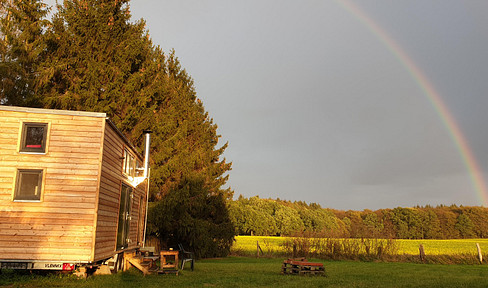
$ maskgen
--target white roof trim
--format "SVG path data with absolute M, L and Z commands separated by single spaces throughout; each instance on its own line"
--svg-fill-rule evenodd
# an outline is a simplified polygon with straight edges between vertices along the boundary
M 26 112 L 28 113 L 49 114 L 63 115 L 76 116 L 82 116 L 102 118 L 106 118 L 106 113 L 93 112 L 81 111 L 57 110 L 58 109 L 46 109 L 36 108 L 24 107 L 10 106 L 0 105 L 0 111 Z

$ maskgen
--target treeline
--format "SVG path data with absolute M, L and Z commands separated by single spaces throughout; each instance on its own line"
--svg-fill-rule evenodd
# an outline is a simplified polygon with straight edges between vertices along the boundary
M 422 207 L 389 209 L 354 211 L 345 211 L 322 208 L 319 204 L 314 203 L 308 204 L 301 201 L 295 202 L 281 200 L 263 199 L 256 197 L 246 198 L 241 196 L 236 200 L 230 202 L 230 216 L 238 235 L 280 235 L 287 236 L 308 234 L 325 237 L 348 238 L 376 238 L 399 239 L 447 239 L 470 238 L 488 238 L 488 208 L 460 206 L 453 205 L 449 206 L 442 205 L 435 207 L 428 206 Z

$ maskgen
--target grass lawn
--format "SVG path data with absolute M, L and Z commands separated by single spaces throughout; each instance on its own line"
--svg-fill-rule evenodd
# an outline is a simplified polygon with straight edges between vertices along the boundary
M 488 287 L 488 265 L 435 265 L 429 264 L 360 262 L 340 261 L 321 261 L 325 265 L 328 277 L 284 275 L 280 274 L 282 259 L 234 257 L 229 257 L 224 259 L 201 260 L 196 262 L 194 273 L 188 270 L 181 272 L 179 276 L 171 275 L 152 275 L 144 277 L 138 271 L 133 270 L 115 275 L 108 275 L 94 276 L 87 279 L 76 279 L 70 276 L 51 275 L 47 276 L 31 275 L 23 275 L 9 271 L 4 271 L 0 276 L 0 284 L 9 287 L 161 287 L 295 287 L 310 287 Z

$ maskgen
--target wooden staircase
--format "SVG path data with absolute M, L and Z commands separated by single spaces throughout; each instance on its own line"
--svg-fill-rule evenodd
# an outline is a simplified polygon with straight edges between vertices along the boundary
M 149 253 L 144 253 L 138 250 L 128 252 L 124 252 L 122 257 L 124 262 L 123 269 L 125 271 L 129 269 L 130 267 L 134 267 L 141 271 L 145 275 L 154 273 L 163 274 L 172 274 L 179 275 L 179 264 L 178 251 L 162 251 L 159 256 L 145 256 Z M 160 266 L 156 265 L 158 260 L 160 260 Z M 193 269 L 193 263 L 192 265 L 192 271 Z
M 129 269 L 130 267 L 134 267 L 141 271 L 145 275 L 156 273 L 160 270 L 156 262 L 160 258 L 157 256 L 145 256 L 135 251 L 134 252 L 124 253 L 124 261 L 125 259 L 124 271 Z

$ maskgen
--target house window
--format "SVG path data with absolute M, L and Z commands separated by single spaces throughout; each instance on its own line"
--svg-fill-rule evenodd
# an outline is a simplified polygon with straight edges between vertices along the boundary
M 144 167 L 143 167 L 141 162 L 140 161 L 136 161 L 136 165 L 135 174 L 136 177 L 143 177 L 144 173 Z
M 124 150 L 124 159 L 123 172 L 127 175 L 131 177 L 134 177 L 135 175 L 135 170 L 136 160 L 134 156 L 127 151 L 129 150 Z
M 43 170 L 25 169 L 19 169 L 17 173 L 17 179 L 14 200 L 40 200 L 41 193 Z
M 45 153 L 46 148 L 47 128 L 48 127 L 47 123 L 23 123 L 21 143 L 20 152 L 32 152 Z

